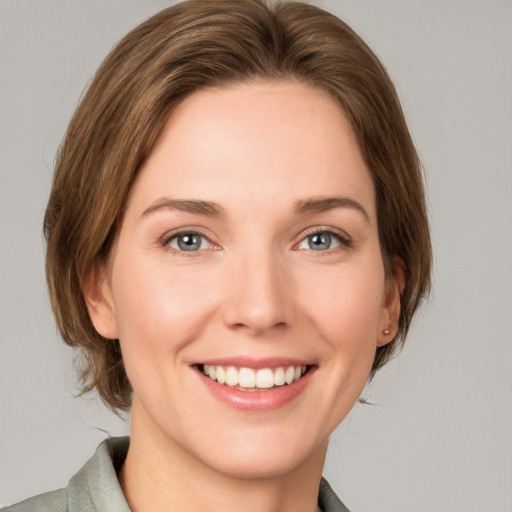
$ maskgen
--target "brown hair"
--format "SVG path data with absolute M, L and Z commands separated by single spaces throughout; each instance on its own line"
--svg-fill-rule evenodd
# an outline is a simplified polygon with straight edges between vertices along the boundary
M 113 409 L 128 409 L 132 391 L 124 368 L 118 340 L 105 339 L 96 332 L 89 317 L 82 290 L 86 278 L 95 264 L 105 262 L 119 227 L 127 197 L 138 173 L 173 108 L 185 97 L 198 89 L 254 79 L 293 79 L 325 90 L 340 103 L 352 125 L 375 186 L 380 241 L 387 272 L 393 272 L 393 257 L 400 257 L 405 265 L 406 283 L 401 295 L 401 308 L 397 335 L 394 342 L 377 349 L 372 374 L 389 360 L 403 341 L 415 311 L 430 285 L 431 248 L 420 165 L 394 88 L 383 66 L 362 40 L 342 21 L 317 7 L 295 2 L 268 4 L 263 0 L 189 0 L 164 10 L 135 28 L 119 42 L 102 64 L 73 116 L 57 159 L 53 185 L 44 221 L 47 249 L 46 272 L 53 309 L 61 335 L 67 344 L 81 348 L 85 357 L 81 375 L 84 393 L 96 388 L 104 401 Z

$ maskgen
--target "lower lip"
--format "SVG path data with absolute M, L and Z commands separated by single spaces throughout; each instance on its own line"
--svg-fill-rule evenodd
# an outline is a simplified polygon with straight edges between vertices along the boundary
M 285 385 L 264 391 L 242 391 L 217 382 L 206 376 L 198 370 L 197 372 L 203 382 L 215 397 L 225 403 L 235 408 L 247 411 L 263 412 L 278 409 L 284 406 L 296 398 L 305 388 L 308 384 L 314 369 L 310 368 L 307 373 L 298 380 L 289 385 Z

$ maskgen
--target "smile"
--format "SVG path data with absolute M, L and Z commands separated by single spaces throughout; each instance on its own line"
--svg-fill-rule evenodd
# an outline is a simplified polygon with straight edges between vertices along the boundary
M 241 367 L 203 364 L 199 366 L 200 371 L 212 380 L 232 388 L 242 391 L 267 391 L 291 384 L 299 380 L 308 371 L 308 366 L 303 365 L 295 366 L 284 366 L 273 368 L 264 368 L 256 369 L 245 367 Z

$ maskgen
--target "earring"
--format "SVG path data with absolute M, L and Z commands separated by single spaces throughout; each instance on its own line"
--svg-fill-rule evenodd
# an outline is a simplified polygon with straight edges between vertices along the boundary
M 391 333 L 391 325 L 389 325 L 389 327 L 382 330 L 382 334 L 386 336 L 390 335 Z

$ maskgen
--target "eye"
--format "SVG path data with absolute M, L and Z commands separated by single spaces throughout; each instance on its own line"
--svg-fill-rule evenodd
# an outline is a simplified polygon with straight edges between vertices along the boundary
M 317 251 L 325 251 L 331 249 L 340 245 L 340 242 L 331 233 L 327 232 L 319 232 L 310 235 L 305 238 L 299 243 L 298 248 L 301 249 L 307 249 Z
M 173 236 L 166 241 L 166 245 L 178 251 L 191 252 L 202 250 L 209 248 L 211 244 L 207 238 L 200 234 L 191 232 L 189 233 L 181 233 Z
M 351 242 L 339 234 L 328 230 L 319 230 L 308 235 L 300 241 L 296 247 L 300 250 L 309 250 L 321 252 L 335 249 L 341 246 L 351 247 Z

